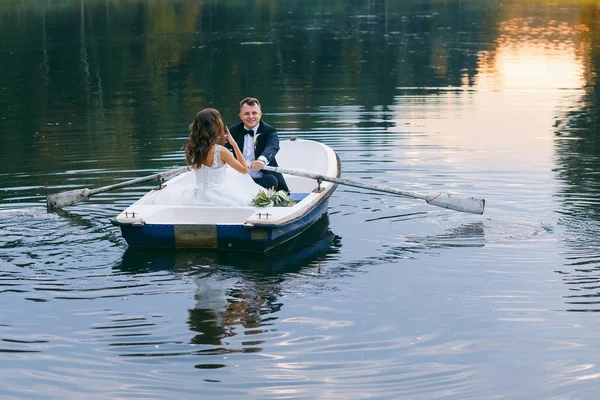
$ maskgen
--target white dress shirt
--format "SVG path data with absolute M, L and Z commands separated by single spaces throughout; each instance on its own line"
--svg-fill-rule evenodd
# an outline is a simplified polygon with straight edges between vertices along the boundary
M 255 160 L 255 148 L 254 141 L 257 137 L 258 124 L 252 129 L 254 132 L 254 136 L 248 135 L 250 134 L 245 134 L 243 148 L 242 152 L 244 157 L 246 161 L 247 166 L 249 169 L 249 175 L 253 178 L 258 178 L 262 176 L 262 172 L 259 170 L 251 170 L 250 167 L 251 163 Z M 267 166 L 268 161 L 265 157 L 261 155 L 257 160 L 263 161 Z M 247 129 L 246 127 L 243 128 Z

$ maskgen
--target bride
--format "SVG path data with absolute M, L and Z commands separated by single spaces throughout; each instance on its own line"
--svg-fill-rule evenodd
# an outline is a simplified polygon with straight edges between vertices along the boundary
M 248 174 L 248 168 L 242 153 L 223 122 L 219 111 L 212 108 L 207 108 L 198 112 L 194 120 L 189 126 L 190 134 L 185 149 L 186 163 L 194 168 L 190 174 L 194 176 L 195 181 L 190 177 L 185 178 L 190 181 L 182 188 L 171 186 L 157 192 L 153 204 L 166 204 L 212 206 L 250 206 L 257 194 L 264 189 L 253 181 Z M 222 144 L 226 141 L 231 145 L 235 153 L 235 158 Z

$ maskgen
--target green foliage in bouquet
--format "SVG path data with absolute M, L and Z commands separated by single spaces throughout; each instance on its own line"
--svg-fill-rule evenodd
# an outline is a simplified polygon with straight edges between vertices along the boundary
M 266 192 L 264 191 L 259 192 L 252 202 L 255 207 L 264 207 L 272 205 L 276 207 L 286 207 L 293 206 L 297 202 L 289 196 L 284 190 L 276 191 L 273 189 L 268 189 Z

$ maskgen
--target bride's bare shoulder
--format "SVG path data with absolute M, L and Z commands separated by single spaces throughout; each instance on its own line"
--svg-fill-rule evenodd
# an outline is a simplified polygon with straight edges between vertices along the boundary
M 206 157 L 202 164 L 207 166 L 210 167 L 213 165 L 215 157 L 215 150 L 216 152 L 219 146 L 215 144 L 210 147 Z

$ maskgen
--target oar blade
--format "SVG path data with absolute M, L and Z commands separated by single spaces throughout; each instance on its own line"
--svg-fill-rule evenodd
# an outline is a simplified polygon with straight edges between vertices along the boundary
M 90 190 L 86 188 L 84 189 L 80 189 L 74 190 L 53 194 L 47 195 L 46 199 L 47 201 L 47 207 L 51 209 L 58 209 L 84 201 L 88 200 L 90 197 Z
M 485 206 L 485 200 L 472 197 L 463 197 L 455 194 L 429 193 L 425 199 L 427 203 L 433 205 L 444 208 L 467 213 L 476 214 L 483 214 Z

